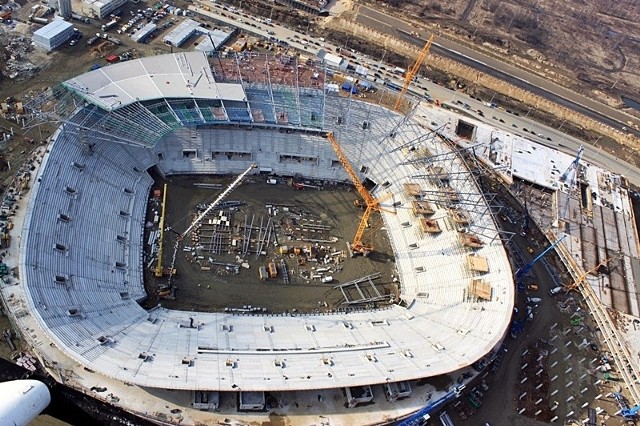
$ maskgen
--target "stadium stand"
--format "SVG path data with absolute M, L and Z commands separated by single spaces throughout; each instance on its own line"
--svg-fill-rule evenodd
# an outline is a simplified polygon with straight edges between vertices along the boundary
M 249 78 L 249 58 L 208 63 L 203 54 L 167 54 L 164 60 L 173 65 L 162 77 L 168 82 L 165 94 L 156 86 L 148 93 L 124 84 L 107 106 L 102 95 L 114 89 L 113 82 L 134 78 L 149 82 L 151 69 L 159 72 L 161 58 L 145 58 L 76 77 L 65 85 L 71 95 L 87 101 L 59 130 L 38 176 L 25 220 L 20 266 L 32 312 L 62 351 L 93 371 L 136 385 L 168 389 L 250 391 L 335 388 L 415 379 L 455 371 L 483 357 L 501 341 L 510 321 L 514 295 L 510 269 L 491 214 L 464 161 L 442 139 L 423 137 L 428 131 L 410 115 L 404 116 L 351 96 L 326 96 L 317 87 L 320 76 L 287 87 Z M 395 252 L 402 302 L 385 309 L 332 314 L 235 316 L 230 314 L 172 311 L 159 307 L 147 312 L 137 303 L 146 296 L 143 287 L 142 240 L 146 203 L 152 181 L 146 170 L 156 165 L 164 174 L 237 173 L 254 163 L 277 174 L 343 181 L 348 178 L 325 136 L 332 131 L 361 176 L 375 183 L 374 195 L 393 194 L 389 204 L 397 214 L 381 214 Z M 491 268 L 481 276 L 493 289 L 487 301 L 469 296 L 470 281 L 478 276 L 466 266 L 469 254 L 485 257 Z M 439 233 L 425 233 L 411 207 L 413 200 L 428 201 L 435 209 L 431 219 L 441 228 Z M 460 178 L 450 180 L 446 186 L 433 177 L 418 177 L 439 161 Z M 469 222 L 462 228 L 450 219 L 454 195 L 469 207 Z M 474 248 L 463 245 L 460 234 L 474 233 L 484 244 Z M 292 64 L 265 60 L 265 65 L 281 71 Z M 284 353 L 287 357 L 286 369 L 273 361 Z M 407 184 L 421 189 L 409 195 Z M 256 120 L 252 111 L 259 111 L 263 120 Z M 138 356 L 151 351 L 154 357 Z

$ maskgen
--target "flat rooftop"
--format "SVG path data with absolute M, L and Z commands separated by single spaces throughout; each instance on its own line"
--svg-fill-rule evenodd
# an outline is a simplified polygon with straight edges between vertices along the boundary
M 530 215 L 543 231 L 552 230 L 558 237 L 565 235 L 565 240 L 561 243 L 572 255 L 584 271 L 589 271 L 606 259 L 610 259 L 608 274 L 589 274 L 587 280 L 604 305 L 636 317 L 640 315 L 640 302 L 637 297 L 640 272 L 639 240 L 631 202 L 624 178 L 582 158 L 576 171 L 568 172 L 566 181 L 561 179 L 576 157 L 503 130 L 498 129 L 473 118 L 460 118 L 451 111 L 437 109 L 435 123 L 455 122 L 459 119 L 476 126 L 473 140 L 463 139 L 455 135 L 455 126 L 447 126 L 441 132 L 463 147 L 474 145 L 476 154 L 509 184 L 519 179 L 534 185 L 540 189 L 517 186 L 521 199 L 527 198 Z M 568 186 L 573 178 L 576 182 L 573 189 Z
M 105 67 L 77 76 L 63 83 L 69 90 L 73 90 L 87 101 L 108 111 L 117 109 L 136 102 L 161 98 L 221 99 L 242 101 L 247 99 L 242 86 L 238 84 L 217 82 L 212 74 L 206 55 L 200 52 L 188 52 L 168 55 L 146 57 Z

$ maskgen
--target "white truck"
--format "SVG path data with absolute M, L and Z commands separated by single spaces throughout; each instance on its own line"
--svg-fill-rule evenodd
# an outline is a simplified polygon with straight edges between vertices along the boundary
M 118 20 L 116 19 L 114 19 L 101 26 L 102 31 L 107 31 L 112 28 L 116 26 L 118 24 Z
M 561 292 L 563 289 L 563 287 L 562 286 L 558 286 L 549 290 L 549 294 L 550 296 L 554 296 Z

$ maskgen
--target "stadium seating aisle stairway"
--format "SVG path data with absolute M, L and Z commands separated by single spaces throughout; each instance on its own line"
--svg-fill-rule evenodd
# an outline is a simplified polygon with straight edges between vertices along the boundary
M 29 228 L 24 251 L 24 271 L 33 302 L 44 322 L 65 345 L 82 354 L 104 344 L 96 339 L 103 333 L 113 336 L 148 314 L 135 302 L 145 296 L 142 280 L 142 234 L 147 197 L 153 181 L 145 171 L 150 162 L 150 154 L 144 150 L 112 143 L 96 144 L 90 147 L 82 143 L 78 135 L 69 133 L 57 139 L 41 172 L 33 206 L 28 213 Z M 118 235 L 125 237 L 127 242 L 117 241 Z M 119 211 L 128 212 L 125 218 Z

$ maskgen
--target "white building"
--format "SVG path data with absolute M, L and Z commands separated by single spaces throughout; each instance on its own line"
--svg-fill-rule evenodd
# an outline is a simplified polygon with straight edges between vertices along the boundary
M 70 18 L 72 14 L 72 11 L 71 0 L 59 0 L 58 3 L 58 7 L 59 15 L 66 19 Z
M 82 13 L 101 19 L 103 19 L 107 17 L 113 12 L 122 6 L 127 3 L 127 0 L 84 0 L 81 5 L 82 9 Z
M 208 54 L 216 50 L 221 46 L 226 43 L 233 33 L 228 31 L 224 31 L 219 29 L 210 30 L 202 27 L 199 23 L 191 19 L 186 19 L 168 34 L 163 37 L 163 42 L 174 47 L 179 47 L 187 41 L 191 37 L 195 35 L 205 35 L 206 37 L 196 46 L 196 50 Z
M 148 23 L 142 28 L 134 33 L 131 37 L 133 41 L 140 43 L 144 43 L 148 37 L 152 35 L 157 29 L 157 25 L 153 23 Z
M 348 62 L 343 58 L 339 56 L 335 55 L 324 50 L 318 50 L 317 57 L 322 60 L 324 64 L 330 67 L 344 70 L 348 67 Z
M 33 40 L 36 45 L 37 46 L 46 50 L 51 51 L 67 41 L 72 35 L 74 31 L 72 24 L 62 19 L 57 19 L 34 32 Z

